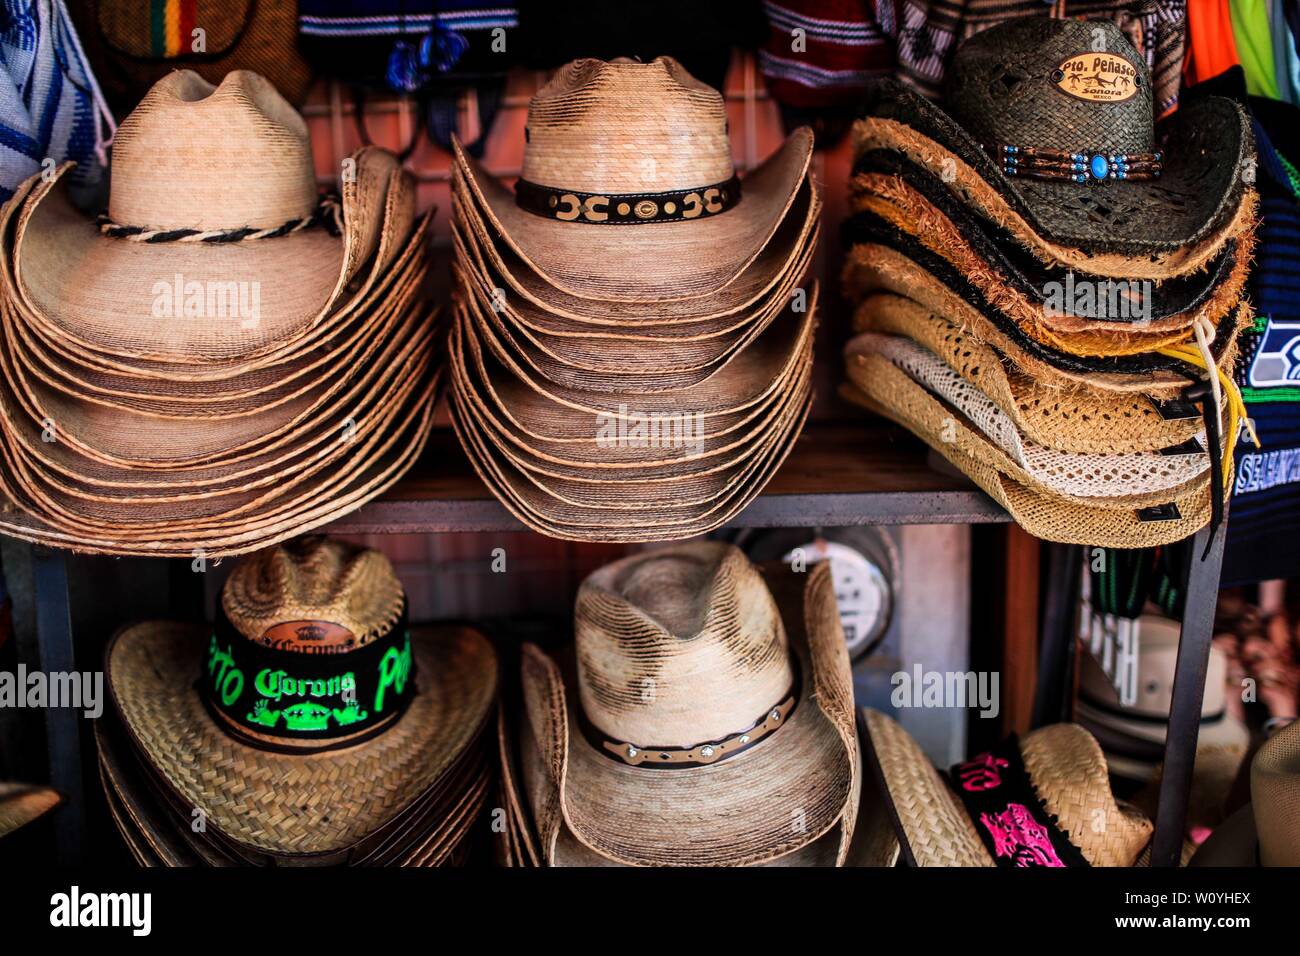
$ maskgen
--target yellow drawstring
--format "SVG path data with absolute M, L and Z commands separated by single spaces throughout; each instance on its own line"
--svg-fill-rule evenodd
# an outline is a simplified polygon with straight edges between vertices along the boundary
M 1202 317 L 1195 322 L 1196 345 L 1186 344 L 1161 348 L 1158 353 L 1189 363 L 1205 371 L 1210 381 L 1216 415 L 1222 420 L 1223 402 L 1226 394 L 1229 419 L 1227 432 L 1224 437 L 1223 470 L 1225 488 L 1230 487 L 1235 471 L 1233 466 L 1235 449 L 1243 421 L 1254 447 L 1260 447 L 1260 443 L 1236 383 L 1214 360 L 1209 344 L 1214 330 L 1208 320 Z

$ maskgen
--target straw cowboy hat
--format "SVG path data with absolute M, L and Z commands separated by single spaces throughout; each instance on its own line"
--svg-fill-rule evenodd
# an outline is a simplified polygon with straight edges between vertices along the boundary
M 864 751 L 889 806 L 904 859 L 911 866 L 977 867 L 1036 867 L 1135 866 L 1150 839 L 1153 825 L 1143 814 L 1114 800 L 1100 748 L 1086 731 L 1074 724 L 1052 725 L 1006 741 L 994 749 L 957 765 L 946 775 L 932 765 L 914 739 L 896 721 L 884 714 L 864 707 Z
M 1028 374 L 1029 370 L 941 314 L 909 298 L 885 292 L 866 295 L 854 313 L 854 330 L 906 337 L 938 357 L 967 382 L 991 399 L 1025 437 L 1041 446 L 1067 452 L 1121 454 L 1177 448 L 1203 434 L 1200 410 L 1185 403 L 1161 402 L 1139 392 L 1124 393 L 1086 386 L 1069 380 Z
M 1231 242 L 1202 275 L 1176 277 L 1158 285 L 1100 281 L 1069 269 L 1042 265 L 1008 239 L 1000 244 L 982 232 L 977 222 L 958 224 L 897 177 L 857 177 L 869 182 L 865 192 L 851 201 L 856 208 L 871 212 L 908 234 L 967 276 L 973 286 L 1035 339 L 1087 356 L 1145 352 L 1188 338 L 1195 321 L 1202 317 L 1215 326 L 1234 309 L 1245 288 L 1254 236 L 1253 232 Z M 842 230 L 847 245 L 852 243 L 856 221 L 850 218 Z M 1222 281 L 1207 283 L 1206 275 Z
M 794 204 L 807 177 L 813 138 L 809 129 L 796 130 L 775 154 L 740 181 L 733 165 L 723 98 L 717 91 L 695 80 L 673 58 L 661 57 L 651 62 L 579 60 L 562 67 L 529 103 L 522 176 L 511 192 L 456 145 L 455 158 L 476 211 L 519 260 L 562 294 L 580 299 L 656 304 L 709 297 L 709 309 L 728 308 L 752 296 L 752 285 L 737 280 L 763 263 L 755 278 L 763 285 L 786 259 L 764 260 L 762 254 Z
M 107 212 L 94 229 L 70 202 L 60 174 L 36 184 L 17 211 L 12 253 L 14 292 L 35 325 L 90 354 L 188 365 L 261 355 L 304 335 L 327 317 L 373 254 L 384 210 L 382 186 L 392 176 L 394 159 L 380 150 L 366 150 L 352 159 L 356 167 L 343 178 L 353 196 L 339 237 L 336 207 L 319 201 L 306 122 L 257 73 L 230 72 L 216 88 L 191 72 L 181 70 L 162 79 L 120 126 L 115 142 L 112 188 Z M 192 289 L 227 289 L 258 289 L 258 315 L 191 318 Z
M 108 213 L 97 226 L 80 218 L 68 203 L 60 177 L 30 179 L 0 213 L 0 452 L 6 467 L 0 470 L 0 528 L 28 540 L 114 554 L 217 555 L 256 550 L 346 513 L 394 482 L 418 455 L 428 432 L 440 376 L 433 359 L 435 330 L 421 290 L 430 268 L 426 234 L 432 213 L 416 219 L 413 178 L 385 151 L 366 147 L 347 160 L 338 205 L 319 202 L 306 124 L 263 77 L 236 71 L 215 88 L 192 73 L 175 73 L 159 82 L 121 128 Z M 212 291 L 248 286 L 260 304 L 251 320 L 207 308 Z M 182 148 L 168 147 L 181 130 Z
M 847 252 L 842 283 L 855 299 L 880 290 L 905 295 L 970 327 L 981 338 L 1016 360 L 1024 360 L 1049 375 L 1085 382 L 1102 389 L 1141 391 L 1170 398 L 1188 385 L 1198 372 L 1184 360 L 1154 348 L 1131 351 L 1122 336 L 1090 333 L 1034 336 L 988 298 L 967 274 L 925 246 L 920 239 L 870 212 L 862 212 L 857 218 L 855 235 L 859 241 Z M 1230 368 L 1240 334 L 1249 321 L 1238 301 L 1213 329 L 1207 345 L 1218 367 Z M 1174 337 L 1174 342 L 1192 336 L 1189 332 Z
M 1035 308 L 1039 321 L 1060 331 L 1109 330 L 1117 332 L 1162 331 L 1185 327 L 1200 309 L 1217 318 L 1223 303 L 1235 301 L 1243 289 L 1255 240 L 1253 227 L 1226 241 L 1222 250 L 1199 271 L 1169 278 L 1142 291 L 1144 301 L 1132 302 L 1103 294 L 1113 288 L 1120 294 L 1128 293 L 1123 283 L 1099 284 L 1104 293 L 1091 301 L 1079 295 L 1068 310 L 1049 307 L 1051 282 L 1063 288 L 1072 275 L 1081 280 L 1092 276 L 1038 258 L 1005 231 L 992 227 L 941 179 L 900 153 L 878 150 L 863 159 L 851 181 L 851 208 L 871 210 L 919 236 L 935 251 L 984 280 L 997 280 L 988 288 L 1004 288 L 1023 315 Z M 841 231 L 851 239 L 855 222 L 851 216 Z
M 892 79 L 869 84 L 867 117 L 854 126 L 855 157 L 880 149 L 903 152 L 963 194 L 985 219 L 1009 232 L 1043 258 L 1099 275 L 1128 277 L 1139 264 L 1145 277 L 1164 278 L 1191 272 L 1213 259 L 1254 217 L 1253 193 L 1243 180 L 1254 153 L 1247 116 L 1227 98 L 1209 97 L 1185 104 L 1170 119 L 1154 125 L 1150 72 L 1126 35 L 1111 22 L 1028 18 L 1001 23 L 968 39 L 955 54 L 949 75 L 947 112 Z
M 1137 700 L 1129 706 L 1122 703 L 1108 677 L 1089 653 L 1082 656 L 1075 719 L 1095 736 L 1104 751 L 1111 773 L 1132 779 L 1148 780 L 1163 757 L 1171 703 L 1179 634 L 1179 623 L 1158 615 L 1144 614 L 1138 619 Z M 1225 709 L 1227 660 L 1221 648 L 1212 646 L 1206 676 L 1197 747 L 1236 751 L 1239 763 L 1251 740 L 1248 728 Z
M 1233 814 L 1211 833 L 1191 861 L 1192 866 L 1300 866 L 1300 722 L 1293 722 L 1277 732 L 1259 748 L 1250 764 L 1250 803 Z
M 49 787 L 11 782 L 0 782 L 0 839 L 7 837 L 50 812 L 62 803 L 62 798 L 57 791 Z
M 496 659 L 484 637 L 465 628 L 412 628 L 407 625 L 405 596 L 382 554 L 328 539 L 310 538 L 258 553 L 237 565 L 223 591 L 214 628 L 162 622 L 135 625 L 116 634 L 106 651 L 107 684 L 126 736 L 162 803 L 177 812 L 204 811 L 207 840 L 230 858 L 294 865 L 373 862 L 399 856 L 414 840 L 445 837 L 448 818 L 460 820 L 487 791 L 482 769 L 496 688 Z
M 592 574 L 580 587 L 575 614 L 576 680 L 566 680 L 554 660 L 530 644 L 523 652 L 524 723 L 534 737 L 520 741 L 524 761 L 537 757 L 537 766 L 524 771 L 526 787 L 553 787 L 546 805 L 533 804 L 542 857 L 554 860 L 561 819 L 576 842 L 608 861 L 631 865 L 756 865 L 792 855 L 830 833 L 828 862 L 843 862 L 852 842 L 859 790 L 859 754 L 853 718 L 850 672 L 829 575 L 823 565 L 800 575 L 788 570 L 765 580 L 737 548 L 714 541 L 648 551 L 616 562 Z
M 1126 478 L 1077 466 L 1077 462 L 1053 475 L 1061 460 L 1034 452 L 1034 475 L 1028 458 L 1018 462 L 1013 454 L 1025 455 L 1025 441 L 1003 420 L 1003 434 L 1011 433 L 1010 452 L 1002 448 L 962 414 L 882 354 L 866 351 L 867 342 L 856 340 L 850 353 L 849 380 L 840 392 L 847 399 L 908 428 L 1001 504 L 1027 532 L 1045 540 L 1066 543 L 1131 548 L 1156 546 L 1184 539 L 1210 519 L 1210 476 L 1203 473 L 1171 488 L 1133 493 Z M 1147 465 L 1148 486 L 1152 475 L 1160 476 L 1158 460 Z M 1078 490 L 1108 490 L 1107 496 L 1079 495 Z M 991 418 L 996 408 L 990 402 L 982 411 Z

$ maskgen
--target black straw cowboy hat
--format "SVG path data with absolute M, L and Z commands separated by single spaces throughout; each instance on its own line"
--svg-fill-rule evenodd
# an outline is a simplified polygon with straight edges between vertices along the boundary
M 1151 275 L 1183 271 L 1178 262 L 1212 256 L 1241 227 L 1254 152 L 1247 118 L 1239 106 L 1226 98 L 1208 96 L 1182 106 L 1171 119 L 1154 124 L 1150 75 L 1143 59 L 1122 31 L 1109 22 L 1023 17 L 984 31 L 965 42 L 954 56 L 945 111 L 892 79 L 870 83 L 866 116 L 855 128 L 856 159 L 860 168 L 879 150 L 903 152 L 933 169 L 999 225 L 1098 256 L 1141 257 Z

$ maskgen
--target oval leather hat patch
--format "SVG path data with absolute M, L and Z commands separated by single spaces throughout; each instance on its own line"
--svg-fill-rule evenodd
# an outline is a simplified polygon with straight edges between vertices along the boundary
M 1066 93 L 1080 99 L 1095 102 L 1122 102 L 1135 95 L 1140 83 L 1138 71 L 1131 63 L 1116 54 L 1088 52 L 1075 55 L 1062 62 L 1057 69 L 1056 85 Z
M 260 640 L 263 645 L 277 649 L 305 653 L 327 654 L 344 652 L 355 649 L 356 639 L 351 630 L 336 623 L 320 621 L 303 621 L 279 622 L 266 630 Z

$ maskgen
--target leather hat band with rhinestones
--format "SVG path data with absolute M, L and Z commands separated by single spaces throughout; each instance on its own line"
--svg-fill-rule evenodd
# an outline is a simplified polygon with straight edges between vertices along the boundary
M 985 149 L 1000 163 L 1005 174 L 1012 177 L 1059 181 L 1070 181 L 1087 184 L 1118 180 L 1149 180 L 1159 178 L 1163 165 L 1163 153 L 1125 153 L 1101 149 L 1067 151 L 1007 144 L 985 144 Z
M 771 707 L 749 727 L 721 740 L 698 744 L 686 748 L 674 747 L 648 747 L 633 743 L 616 741 L 605 736 L 580 714 L 582 730 L 592 744 L 605 755 L 629 765 L 660 769 L 681 769 L 709 765 L 734 756 L 755 745 L 787 722 L 796 704 L 798 680 L 796 676 L 795 686 L 776 704 Z
M 251 640 L 234 628 L 220 607 L 206 654 L 202 654 L 200 684 L 205 702 L 223 728 L 236 737 L 266 749 L 267 737 L 300 741 L 346 739 L 349 745 L 382 728 L 402 713 L 415 694 L 414 666 L 405 603 L 400 618 L 385 635 L 345 653 L 289 650 L 273 635 L 279 626 L 271 628 L 261 640 Z M 292 622 L 300 633 L 336 636 L 343 628 L 334 622 Z
M 729 180 L 708 186 L 658 193 L 628 194 L 596 194 L 557 189 L 520 179 L 515 186 L 516 204 L 524 210 L 549 219 L 595 224 L 616 225 L 687 221 L 715 216 L 735 206 L 740 199 L 741 185 L 738 177 L 734 176 Z

